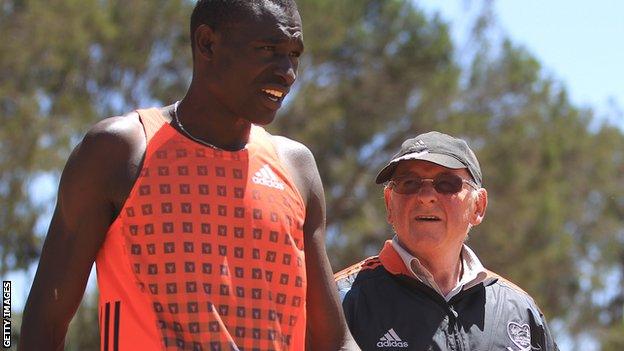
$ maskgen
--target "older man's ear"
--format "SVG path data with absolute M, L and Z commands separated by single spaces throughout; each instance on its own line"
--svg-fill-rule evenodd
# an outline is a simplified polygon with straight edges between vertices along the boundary
M 473 226 L 480 224 L 484 218 L 488 202 L 488 198 L 487 189 L 481 188 L 475 191 L 477 192 L 474 208 L 471 218 L 470 224 Z
M 384 196 L 386 211 L 386 221 L 390 224 L 392 225 L 392 209 L 390 205 L 390 194 L 391 190 L 389 186 L 385 186 L 384 191 Z

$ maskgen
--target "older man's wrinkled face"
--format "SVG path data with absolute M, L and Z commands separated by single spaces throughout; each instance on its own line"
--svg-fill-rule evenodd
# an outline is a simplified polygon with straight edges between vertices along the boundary
M 441 250 L 458 249 L 463 243 L 471 227 L 479 224 L 483 218 L 487 204 L 487 192 L 483 189 L 475 189 L 465 182 L 457 193 L 451 194 L 441 193 L 435 190 L 432 182 L 426 181 L 418 191 L 412 194 L 399 194 L 390 186 L 385 189 L 385 197 L 387 212 L 387 220 L 393 227 L 403 246 L 415 256 L 435 254 Z M 430 162 L 418 160 L 401 161 L 391 179 L 421 178 L 432 179 L 445 175 L 456 175 L 467 180 L 472 180 L 467 169 L 450 169 Z

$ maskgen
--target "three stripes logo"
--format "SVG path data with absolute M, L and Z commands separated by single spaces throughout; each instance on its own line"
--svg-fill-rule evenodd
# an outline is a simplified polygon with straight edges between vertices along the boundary
M 104 333 L 102 343 L 103 341 L 102 351 L 118 351 L 119 349 L 120 316 L 121 310 L 120 306 L 121 302 L 116 300 L 114 303 L 114 308 L 111 319 L 111 302 L 106 302 L 103 308 L 105 310 L 100 312 L 100 317 L 104 320 L 100 320 L 100 324 L 103 328 Z
M 408 342 L 402 341 L 392 327 L 382 336 L 377 344 L 377 348 L 395 347 L 393 348 L 408 348 Z
M 256 184 L 267 186 L 273 188 L 280 190 L 284 190 L 285 186 L 279 179 L 268 164 L 265 164 L 259 171 L 255 172 L 254 176 L 252 177 L 252 181 Z

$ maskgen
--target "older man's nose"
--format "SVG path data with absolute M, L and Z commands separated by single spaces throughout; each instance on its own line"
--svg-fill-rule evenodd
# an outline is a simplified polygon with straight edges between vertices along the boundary
M 420 188 L 417 192 L 416 195 L 418 198 L 418 200 L 424 203 L 429 202 L 435 202 L 437 199 L 437 192 L 434 188 L 432 182 L 424 182 Z

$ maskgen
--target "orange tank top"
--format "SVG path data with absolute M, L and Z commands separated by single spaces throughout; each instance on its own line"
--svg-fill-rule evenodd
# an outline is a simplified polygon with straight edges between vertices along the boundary
M 147 136 L 147 146 L 143 167 L 119 215 L 110 227 L 96 261 L 100 301 L 101 350 L 201 350 L 205 351 L 256 350 L 304 350 L 306 319 L 306 282 L 303 231 L 305 208 L 301 197 L 288 173 L 280 162 L 268 133 L 260 126 L 252 126 L 249 142 L 245 149 L 235 152 L 219 151 L 190 140 L 171 127 L 159 111 L 155 108 L 138 111 Z

